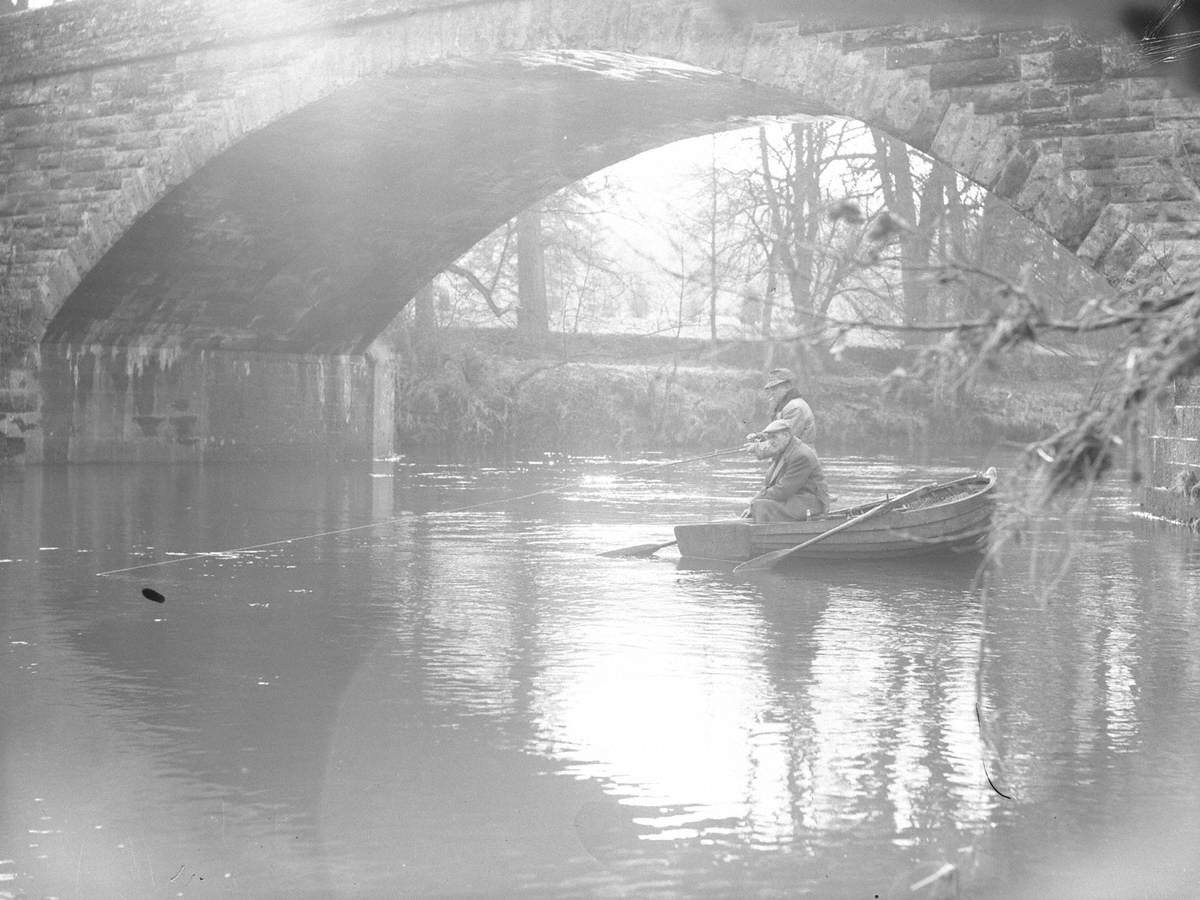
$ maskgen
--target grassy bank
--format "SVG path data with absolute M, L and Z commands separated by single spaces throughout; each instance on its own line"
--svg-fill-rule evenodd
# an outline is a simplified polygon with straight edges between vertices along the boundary
M 444 451 L 455 457 L 554 451 L 577 454 L 631 455 L 649 451 L 674 452 L 736 446 L 747 432 L 764 426 L 770 409 L 762 386 L 764 370 L 776 364 L 801 369 L 803 362 L 760 343 L 681 342 L 664 339 L 590 336 L 560 339 L 535 349 L 521 343 L 511 331 L 444 333 L 432 358 L 401 376 L 397 407 L 397 444 L 402 452 Z M 811 367 L 800 388 L 817 415 L 816 445 L 826 452 L 893 442 L 915 447 L 931 441 L 963 444 L 1025 443 L 1047 435 L 1081 408 L 1091 390 L 1092 376 L 1077 359 L 1019 359 L 965 396 L 930 385 L 908 383 L 897 393 L 887 375 L 906 360 L 898 351 L 858 350 Z

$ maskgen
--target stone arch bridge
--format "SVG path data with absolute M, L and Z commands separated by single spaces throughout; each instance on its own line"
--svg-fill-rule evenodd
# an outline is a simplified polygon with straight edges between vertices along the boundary
M 673 140 L 780 116 L 825 113 L 858 118 L 937 158 L 997 194 L 1116 283 L 1149 268 L 1170 273 L 1195 257 L 1200 210 L 1190 157 L 1200 144 L 1200 106 L 1174 89 L 1115 28 L 1088 34 L 1059 23 L 975 19 L 886 25 L 866 17 L 847 23 L 728 15 L 705 0 L 263 0 L 78 0 L 0 18 L 0 308 L 4 354 L 0 431 L 8 458 L 29 461 L 154 460 L 369 456 L 391 452 L 392 364 L 371 342 L 419 287 L 479 239 L 530 203 L 604 166 Z

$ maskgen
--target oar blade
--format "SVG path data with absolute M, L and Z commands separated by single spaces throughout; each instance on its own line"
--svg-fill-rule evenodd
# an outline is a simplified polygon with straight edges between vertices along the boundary
M 597 555 L 604 557 L 637 558 L 645 558 L 651 556 L 656 552 L 675 543 L 673 540 L 668 542 L 649 543 L 636 545 L 603 552 Z
M 784 548 L 784 549 L 768 552 L 755 557 L 734 567 L 732 571 L 736 573 L 742 573 L 770 569 L 780 560 L 788 556 L 794 548 Z

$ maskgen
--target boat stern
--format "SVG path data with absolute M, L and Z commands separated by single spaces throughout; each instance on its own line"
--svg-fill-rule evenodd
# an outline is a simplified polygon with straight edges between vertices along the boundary
M 734 519 L 708 523 L 679 525 L 674 529 L 680 555 L 687 558 L 738 561 L 746 560 L 752 555 L 750 522 L 746 519 Z

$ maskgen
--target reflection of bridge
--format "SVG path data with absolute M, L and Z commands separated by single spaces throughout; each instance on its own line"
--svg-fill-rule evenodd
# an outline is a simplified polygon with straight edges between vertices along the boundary
M 671 140 L 736 125 L 747 117 L 825 111 L 860 118 L 939 158 L 995 192 L 1114 281 L 1177 266 L 1192 254 L 1199 203 L 1182 167 L 1200 132 L 1196 101 L 1177 98 L 1120 37 L 1084 37 L 1064 27 L 966 24 L 811 31 L 792 24 L 728 22 L 702 2 L 440 2 L 436 0 L 349 0 L 283 7 L 218 1 L 164 3 L 152 21 L 133 3 L 81 1 L 8 17 L 0 27 L 0 234 L 9 390 L 0 394 L 8 454 L 29 460 L 237 458 L 387 452 L 392 432 L 391 362 L 371 349 L 373 339 L 419 286 L 494 227 L 537 198 L 613 162 Z M 22 338 L 41 343 L 41 354 L 20 354 Z

